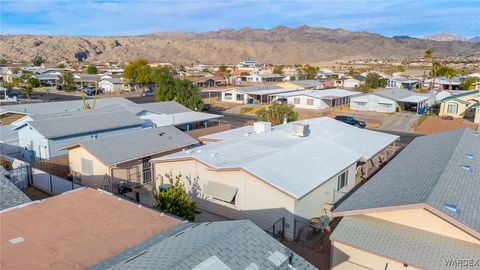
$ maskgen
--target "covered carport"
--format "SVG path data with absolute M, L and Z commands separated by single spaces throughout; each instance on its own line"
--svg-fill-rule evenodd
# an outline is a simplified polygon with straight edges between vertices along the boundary
M 397 102 L 402 108 L 403 109 L 409 111 L 414 111 L 418 114 L 424 114 L 426 106 L 430 104 L 429 103 L 430 97 L 425 95 L 412 95 L 407 97 L 403 98 L 397 100 Z

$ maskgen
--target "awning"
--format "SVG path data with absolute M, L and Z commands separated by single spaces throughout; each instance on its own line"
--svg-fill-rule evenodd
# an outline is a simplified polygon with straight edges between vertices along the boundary
M 231 186 L 222 184 L 217 182 L 209 181 L 204 191 L 205 194 L 219 200 L 231 203 L 233 201 L 238 190 L 238 188 Z
M 428 96 L 412 95 L 398 100 L 396 101 L 401 102 L 418 103 L 419 103 L 423 101 L 428 100 L 429 98 Z

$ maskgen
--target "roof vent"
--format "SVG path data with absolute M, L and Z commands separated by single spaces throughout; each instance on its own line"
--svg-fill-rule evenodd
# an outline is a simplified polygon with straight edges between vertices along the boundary
M 466 158 L 473 160 L 474 159 L 474 155 L 473 154 L 469 154 L 465 156 L 467 157 Z
M 253 128 L 255 133 L 263 133 L 271 131 L 271 123 L 269 122 L 255 122 Z
M 466 171 L 471 172 L 472 172 L 472 168 L 468 165 L 462 165 L 461 168 Z
M 478 137 L 480 136 L 480 133 L 478 132 L 476 132 L 472 134 L 475 136 Z
M 196 150 L 196 153 L 201 153 L 202 151 L 203 150 L 200 149 Z
M 9 242 L 14 245 L 20 243 L 24 241 L 24 238 L 22 237 L 15 237 L 17 238 L 10 239 Z
M 213 157 L 217 157 L 220 155 L 217 153 L 211 153 L 211 156 Z
M 460 214 L 460 209 L 457 208 L 457 205 L 446 203 L 444 203 L 443 206 L 444 209 L 451 211 L 458 214 L 459 212 Z
M 292 126 L 292 134 L 301 137 L 305 137 L 309 135 L 310 133 L 309 124 L 303 123 L 294 123 Z
M 288 257 L 284 254 L 278 251 L 273 252 L 268 258 L 276 267 L 280 267 L 287 259 Z

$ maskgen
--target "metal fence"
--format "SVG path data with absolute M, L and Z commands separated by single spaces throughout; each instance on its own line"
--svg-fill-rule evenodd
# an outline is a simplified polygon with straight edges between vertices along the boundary
M 9 173 L 9 178 L 12 183 L 20 189 L 23 190 L 27 188 L 28 188 L 31 177 L 31 175 L 30 166 L 22 166 L 24 167 L 20 167 L 10 170 Z
M 72 190 L 83 187 L 82 185 L 73 182 L 56 176 L 52 174 L 45 172 L 35 168 L 32 168 L 32 180 L 31 185 L 43 191 L 52 195 L 55 195 Z

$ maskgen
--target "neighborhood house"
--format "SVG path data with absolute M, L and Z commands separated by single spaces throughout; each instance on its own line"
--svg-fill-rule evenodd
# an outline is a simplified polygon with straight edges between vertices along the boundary
M 199 209 L 233 219 L 249 219 L 263 229 L 268 230 L 275 224 L 288 240 L 295 239 L 297 234 L 308 222 L 312 218 L 328 215 L 332 205 L 346 194 L 370 172 L 391 156 L 397 136 L 357 128 L 326 117 L 288 123 L 271 128 L 269 122 L 260 122 L 251 127 L 239 128 L 207 136 L 201 140 L 217 141 L 206 145 L 152 160 L 153 172 L 157 187 L 165 183 L 164 175 L 168 173 L 181 174 L 187 191 L 198 202 Z
M 394 113 L 400 110 L 405 110 L 414 111 L 418 113 L 423 114 L 426 106 L 432 104 L 434 98 L 427 94 L 415 93 L 403 88 L 389 88 L 387 89 L 368 93 L 352 97 L 350 101 L 350 109 L 354 110 L 379 112 L 388 113 Z
M 465 118 L 470 120 L 475 123 L 480 124 L 480 91 L 462 91 L 463 93 L 450 96 L 445 98 L 441 100 L 439 116 L 444 117 L 450 116 L 456 118 Z

